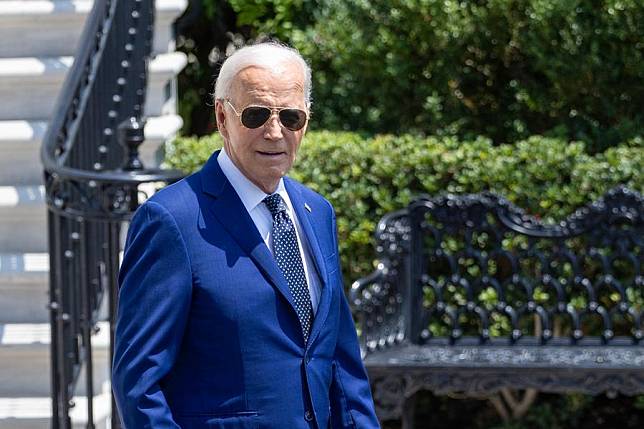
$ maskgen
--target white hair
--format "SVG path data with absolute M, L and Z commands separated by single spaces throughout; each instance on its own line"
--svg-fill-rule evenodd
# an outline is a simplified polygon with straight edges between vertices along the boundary
M 277 42 L 272 41 L 246 46 L 237 50 L 225 60 L 220 70 L 215 86 L 214 100 L 229 98 L 233 81 L 236 75 L 244 69 L 250 67 L 257 67 L 271 69 L 279 64 L 288 63 L 295 63 L 301 66 L 304 76 L 304 92 L 306 105 L 310 107 L 311 99 L 311 70 L 309 66 L 297 50 Z

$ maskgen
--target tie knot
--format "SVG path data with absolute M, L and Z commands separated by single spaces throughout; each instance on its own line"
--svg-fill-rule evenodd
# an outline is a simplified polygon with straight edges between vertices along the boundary
M 271 213 L 273 217 L 274 217 L 281 212 L 287 212 L 287 207 L 283 199 L 278 193 L 274 193 L 265 198 L 263 201 Z

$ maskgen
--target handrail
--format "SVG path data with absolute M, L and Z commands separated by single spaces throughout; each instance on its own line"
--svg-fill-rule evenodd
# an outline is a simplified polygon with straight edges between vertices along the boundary
M 71 136 L 66 136 L 64 143 L 68 144 L 72 142 L 78 128 L 78 116 L 68 118 L 68 112 L 82 111 L 87 102 L 90 93 L 82 90 L 94 82 L 96 68 L 101 60 L 106 38 L 101 36 L 110 30 L 118 0 L 95 0 L 79 40 L 87 42 L 80 44 L 76 53 L 73 64 L 65 80 L 59 95 L 55 104 L 54 115 L 51 120 L 41 146 L 41 160 L 46 171 L 54 171 L 65 167 L 61 165 L 65 158 L 57 159 L 55 152 L 57 148 L 55 143 L 68 120 L 72 120 Z M 80 99 L 74 107 L 74 102 L 79 95 Z M 97 39 L 97 44 L 88 42 Z M 105 10 L 105 14 L 101 14 L 101 10 Z M 83 169 L 72 169 L 78 171 Z

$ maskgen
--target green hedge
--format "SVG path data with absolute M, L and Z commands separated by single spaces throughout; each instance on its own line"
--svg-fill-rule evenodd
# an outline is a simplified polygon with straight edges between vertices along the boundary
M 642 134 L 644 93 L 644 48 L 641 24 L 644 20 L 644 2 L 637 0 L 503 0 L 477 1 L 443 0 L 202 0 L 211 13 L 206 28 L 218 28 L 221 35 L 233 33 L 236 46 L 272 35 L 297 47 L 312 64 L 314 111 L 311 128 L 399 134 L 456 135 L 467 140 L 483 134 L 498 143 L 511 143 L 537 134 L 587 142 L 587 151 L 595 153 Z M 184 49 L 193 58 L 200 57 L 201 81 L 183 81 L 181 98 L 196 109 L 208 109 L 204 100 L 197 106 L 193 91 L 207 92 L 225 48 L 225 40 L 218 39 L 217 49 L 213 50 L 213 38 L 191 33 L 193 49 Z M 200 132 L 193 116 L 191 133 Z M 186 73 L 193 72 L 197 63 L 191 62 Z M 213 117 L 202 113 L 201 120 Z
M 483 138 L 465 142 L 451 137 L 418 138 L 409 135 L 397 136 L 388 135 L 366 138 L 354 133 L 311 132 L 306 135 L 291 175 L 328 198 L 335 207 L 337 214 L 343 271 L 348 282 L 372 271 L 374 258 L 373 233 L 378 220 L 386 213 L 406 206 L 415 195 L 422 193 L 435 195 L 446 192 L 469 193 L 491 190 L 502 195 L 531 213 L 551 221 L 563 218 L 577 207 L 592 201 L 617 184 L 624 184 L 639 192 L 644 192 L 644 142 L 638 138 L 595 155 L 586 154 L 583 143 L 533 136 L 514 145 L 494 146 L 491 141 Z M 166 160 L 168 166 L 193 171 L 200 167 L 210 154 L 222 144 L 219 134 L 202 138 L 178 138 L 168 149 Z
M 521 0 L 464 1 L 456 0 L 425 1 L 413 0 L 331 0 L 321 2 L 315 25 L 292 33 L 291 41 L 312 61 L 315 81 L 314 98 L 320 101 L 317 116 L 321 128 L 393 133 L 455 134 L 467 139 L 482 134 L 497 142 L 514 142 L 535 134 L 548 135 L 587 142 L 587 150 L 595 152 L 641 134 L 643 118 L 640 100 L 644 98 L 644 50 L 641 40 L 644 3 L 638 0 Z

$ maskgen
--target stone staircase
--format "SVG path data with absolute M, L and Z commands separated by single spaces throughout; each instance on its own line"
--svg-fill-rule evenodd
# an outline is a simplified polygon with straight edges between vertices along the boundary
M 49 345 L 50 341 L 48 302 L 48 268 L 46 211 L 39 151 L 61 87 L 71 65 L 85 20 L 92 7 L 92 0 L 0 0 L 0 429 L 16 429 L 47 428 L 51 426 Z M 157 165 L 163 144 L 174 137 L 183 123 L 176 111 L 176 76 L 186 64 L 185 55 L 174 51 L 172 23 L 187 7 L 187 0 L 156 0 L 154 55 L 149 68 L 148 94 L 145 110 L 148 121 L 146 127 L 146 142 L 141 148 L 145 166 Z M 97 428 L 108 427 L 110 412 L 110 403 L 108 375 L 108 326 L 101 321 L 101 329 L 93 339 L 95 420 Z M 81 376 L 74 401 L 76 405 L 71 416 L 75 427 L 84 427 L 87 423 L 85 391 Z

